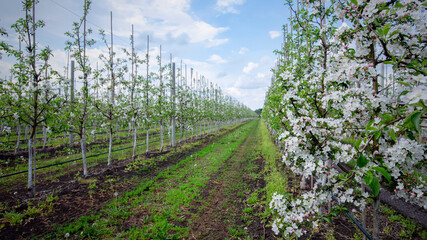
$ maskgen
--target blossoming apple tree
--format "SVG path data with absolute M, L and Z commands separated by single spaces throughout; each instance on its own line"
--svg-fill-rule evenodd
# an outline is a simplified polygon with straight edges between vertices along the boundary
M 302 3 L 302 7 L 289 4 L 294 14 L 291 21 L 293 32 L 286 34 L 284 48 L 278 51 L 281 55 L 280 63 L 276 69 L 273 83 L 268 92 L 263 114 L 270 128 L 284 148 L 283 161 L 295 173 L 315 180 L 312 188 L 295 198 L 286 193 L 276 193 L 269 204 L 277 215 L 272 227 L 276 234 L 299 237 L 313 227 L 317 228 L 323 220 L 327 220 L 345 209 L 339 205 L 330 205 L 335 197 L 342 205 L 355 207 L 355 211 L 363 211 L 369 197 L 374 199 L 373 236 L 378 239 L 380 229 L 379 216 L 379 196 L 381 185 L 393 189 L 395 195 L 427 209 L 427 190 L 425 170 L 426 164 L 426 138 L 423 132 L 427 112 L 426 103 L 427 94 L 426 79 L 426 43 L 425 4 L 418 1 L 325 1 L 309 0 Z M 389 79 L 384 73 L 384 69 L 392 71 L 395 78 Z

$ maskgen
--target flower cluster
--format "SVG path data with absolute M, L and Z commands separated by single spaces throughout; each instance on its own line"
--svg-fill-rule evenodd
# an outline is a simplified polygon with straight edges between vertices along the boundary
M 277 234 L 300 237 L 308 229 L 316 228 L 324 217 L 328 217 L 330 212 L 325 210 L 333 199 L 338 199 L 340 203 L 355 206 L 355 211 L 364 210 L 368 197 L 377 197 L 381 185 L 396 186 L 395 195 L 427 209 L 426 160 L 426 137 L 422 129 L 425 125 L 427 92 L 427 73 L 422 66 L 426 59 L 426 37 L 425 11 L 420 1 L 391 2 L 384 0 L 323 3 L 317 0 L 308 0 L 291 22 L 294 27 L 298 26 L 297 37 L 287 33 L 279 66 L 274 70 L 275 76 L 266 98 L 263 115 L 269 128 L 284 149 L 283 161 L 295 174 L 316 179 L 312 189 L 295 197 L 282 193 L 274 194 L 269 207 L 274 210 L 276 218 L 273 224 L 273 231 Z M 364 184 L 373 191 L 371 195 L 364 191 Z M 340 18 L 342 22 L 341 27 L 335 28 Z M 302 21 L 301 15 L 308 21 Z

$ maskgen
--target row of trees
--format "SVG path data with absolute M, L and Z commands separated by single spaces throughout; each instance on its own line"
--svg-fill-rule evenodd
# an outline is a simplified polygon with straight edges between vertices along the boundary
M 35 140 L 36 130 L 40 127 L 54 135 L 67 133 L 72 145 L 75 134 L 79 135 L 82 156 L 84 176 L 88 174 L 86 160 L 86 137 L 100 129 L 106 130 L 109 135 L 109 145 L 108 166 L 112 163 L 111 155 L 113 139 L 113 128 L 119 124 L 133 130 L 133 158 L 135 157 L 138 128 L 144 128 L 147 135 L 147 153 L 149 149 L 149 129 L 159 125 L 161 140 L 161 151 L 164 147 L 163 138 L 166 126 L 170 135 L 171 145 L 175 147 L 175 125 L 181 129 L 180 141 L 190 129 L 193 134 L 195 130 L 218 129 L 221 125 L 256 115 L 250 109 L 222 93 L 221 89 L 190 69 L 189 74 L 186 67 L 176 68 L 172 61 L 162 65 L 162 57 L 161 46 L 157 61 L 158 71 L 149 72 L 149 39 L 147 35 L 147 51 L 145 56 L 138 55 L 134 48 L 133 25 L 129 49 L 122 49 L 127 57 L 119 58 L 114 50 L 113 37 L 112 14 L 111 19 L 110 40 L 104 30 L 98 31 L 109 53 L 100 55 L 101 66 L 93 68 L 85 51 L 96 43 L 91 37 L 92 31 L 86 27 L 86 20 L 91 4 L 90 0 L 84 0 L 83 17 L 73 24 L 71 31 L 64 33 L 68 38 L 65 48 L 72 58 L 71 65 L 71 80 L 54 70 L 49 63 L 52 56 L 52 50 L 36 41 L 36 31 L 44 26 L 44 22 L 35 18 L 37 0 L 25 0 L 23 4 L 24 17 L 18 19 L 12 27 L 19 37 L 19 48 L 2 41 L 0 47 L 1 52 L 15 58 L 16 62 L 11 70 L 12 79 L 1 79 L 0 91 L 1 104 L 0 117 L 2 125 L 10 130 L 4 132 L 15 133 L 11 128 L 17 129 L 16 133 L 20 136 L 21 126 L 28 126 L 30 130 L 28 137 L 28 191 L 34 196 L 35 170 Z M 74 70 L 79 73 L 82 87 L 75 86 Z M 142 67 L 146 68 L 143 74 L 137 72 Z M 89 128 L 95 129 L 89 133 Z
M 276 193 L 270 204 L 276 216 L 273 226 L 274 233 L 289 237 L 299 237 L 311 229 L 316 229 L 322 221 L 327 220 L 349 207 L 362 214 L 362 222 L 366 226 L 366 206 L 369 198 L 373 199 L 373 235 L 376 240 L 380 236 L 379 200 L 380 188 L 385 186 L 395 192 L 395 196 L 427 209 L 426 148 L 425 122 L 427 111 L 426 105 L 427 93 L 426 48 L 427 44 L 426 3 L 415 0 L 407 1 L 396 1 L 392 0 L 378 1 L 353 0 L 349 1 L 336 0 L 332 1 L 306 0 L 301 3 L 286 2 L 291 10 L 290 26 L 284 25 L 284 42 L 279 54 L 278 64 L 273 70 L 272 84 L 268 91 L 262 114 L 274 136 L 284 149 L 283 162 L 295 173 L 313 181 L 311 189 L 295 197 L 287 193 Z M 330 205 L 336 198 L 342 205 Z M 387 77 L 386 71 L 393 73 Z

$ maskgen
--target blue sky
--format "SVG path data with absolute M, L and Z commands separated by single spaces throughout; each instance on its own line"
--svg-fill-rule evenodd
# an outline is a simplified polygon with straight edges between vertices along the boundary
M 100 27 L 109 31 L 109 12 L 113 11 L 113 26 L 115 49 L 129 48 L 129 37 L 131 33 L 131 24 L 134 24 L 136 49 L 141 56 L 145 55 L 147 33 L 150 35 L 150 51 L 153 56 L 158 54 L 158 46 L 162 44 L 163 61 L 166 62 L 171 52 L 178 65 L 181 60 L 190 68 L 205 76 L 210 81 L 217 84 L 228 94 L 253 109 L 262 107 L 266 90 L 271 80 L 271 74 L 270 70 L 274 65 L 276 57 L 273 51 L 281 46 L 281 35 L 282 25 L 286 22 L 290 12 L 284 5 L 284 0 L 102 0 L 94 0 L 88 18 L 88 26 L 94 30 L 93 39 L 99 40 L 97 32 Z M 66 54 L 64 50 L 66 38 L 64 32 L 70 30 L 73 21 L 77 21 L 82 12 L 83 0 L 41 0 L 36 9 L 36 17 L 45 21 L 46 27 L 38 32 L 38 42 L 43 45 L 48 45 L 55 51 L 52 66 L 57 70 L 61 72 L 66 64 Z M 8 28 L 18 18 L 23 16 L 19 0 L 2 0 L 2 7 L 0 11 L 0 25 L 8 30 L 9 37 L 1 39 L 17 46 L 16 35 Z M 102 52 L 106 53 L 104 46 L 99 42 L 88 51 L 92 67 L 98 61 L 97 57 Z M 13 62 L 10 58 L 4 57 L 0 62 L 0 77 L 8 76 L 8 70 Z M 156 66 L 152 66 L 152 71 L 157 70 Z

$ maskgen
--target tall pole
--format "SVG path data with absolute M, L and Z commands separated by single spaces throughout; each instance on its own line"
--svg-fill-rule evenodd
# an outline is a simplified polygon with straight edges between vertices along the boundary
M 171 91 L 172 109 L 172 113 L 173 111 L 172 118 L 172 130 L 171 128 L 172 134 L 171 134 L 172 136 L 171 143 L 172 147 L 175 147 L 175 110 L 176 106 L 175 105 L 175 64 L 173 61 L 172 66 L 172 80 Z
M 109 118 L 109 151 L 107 163 L 108 166 L 111 166 L 112 162 L 112 153 L 113 123 L 113 110 L 114 106 L 115 90 L 115 81 L 114 70 L 113 68 L 114 64 L 113 60 L 114 58 L 113 53 L 114 55 L 113 46 L 113 36 L 112 15 L 112 11 L 110 11 L 110 26 L 111 38 L 110 57 L 110 61 L 111 91 L 110 102 L 111 100 L 110 107 L 108 116 Z
M 71 80 L 70 93 L 70 100 L 71 106 L 73 109 L 74 101 L 74 85 L 75 81 L 74 77 L 75 63 L 73 59 L 71 62 L 71 77 L 70 82 Z M 70 145 L 73 146 L 73 134 L 74 130 L 72 127 L 69 133 L 69 137 Z
M 146 133 L 146 153 L 150 152 L 149 151 L 149 126 L 148 122 L 149 114 L 148 107 L 149 109 L 149 35 L 147 35 L 147 45 L 146 64 L 146 119 L 147 123 L 146 124 L 147 128 Z

